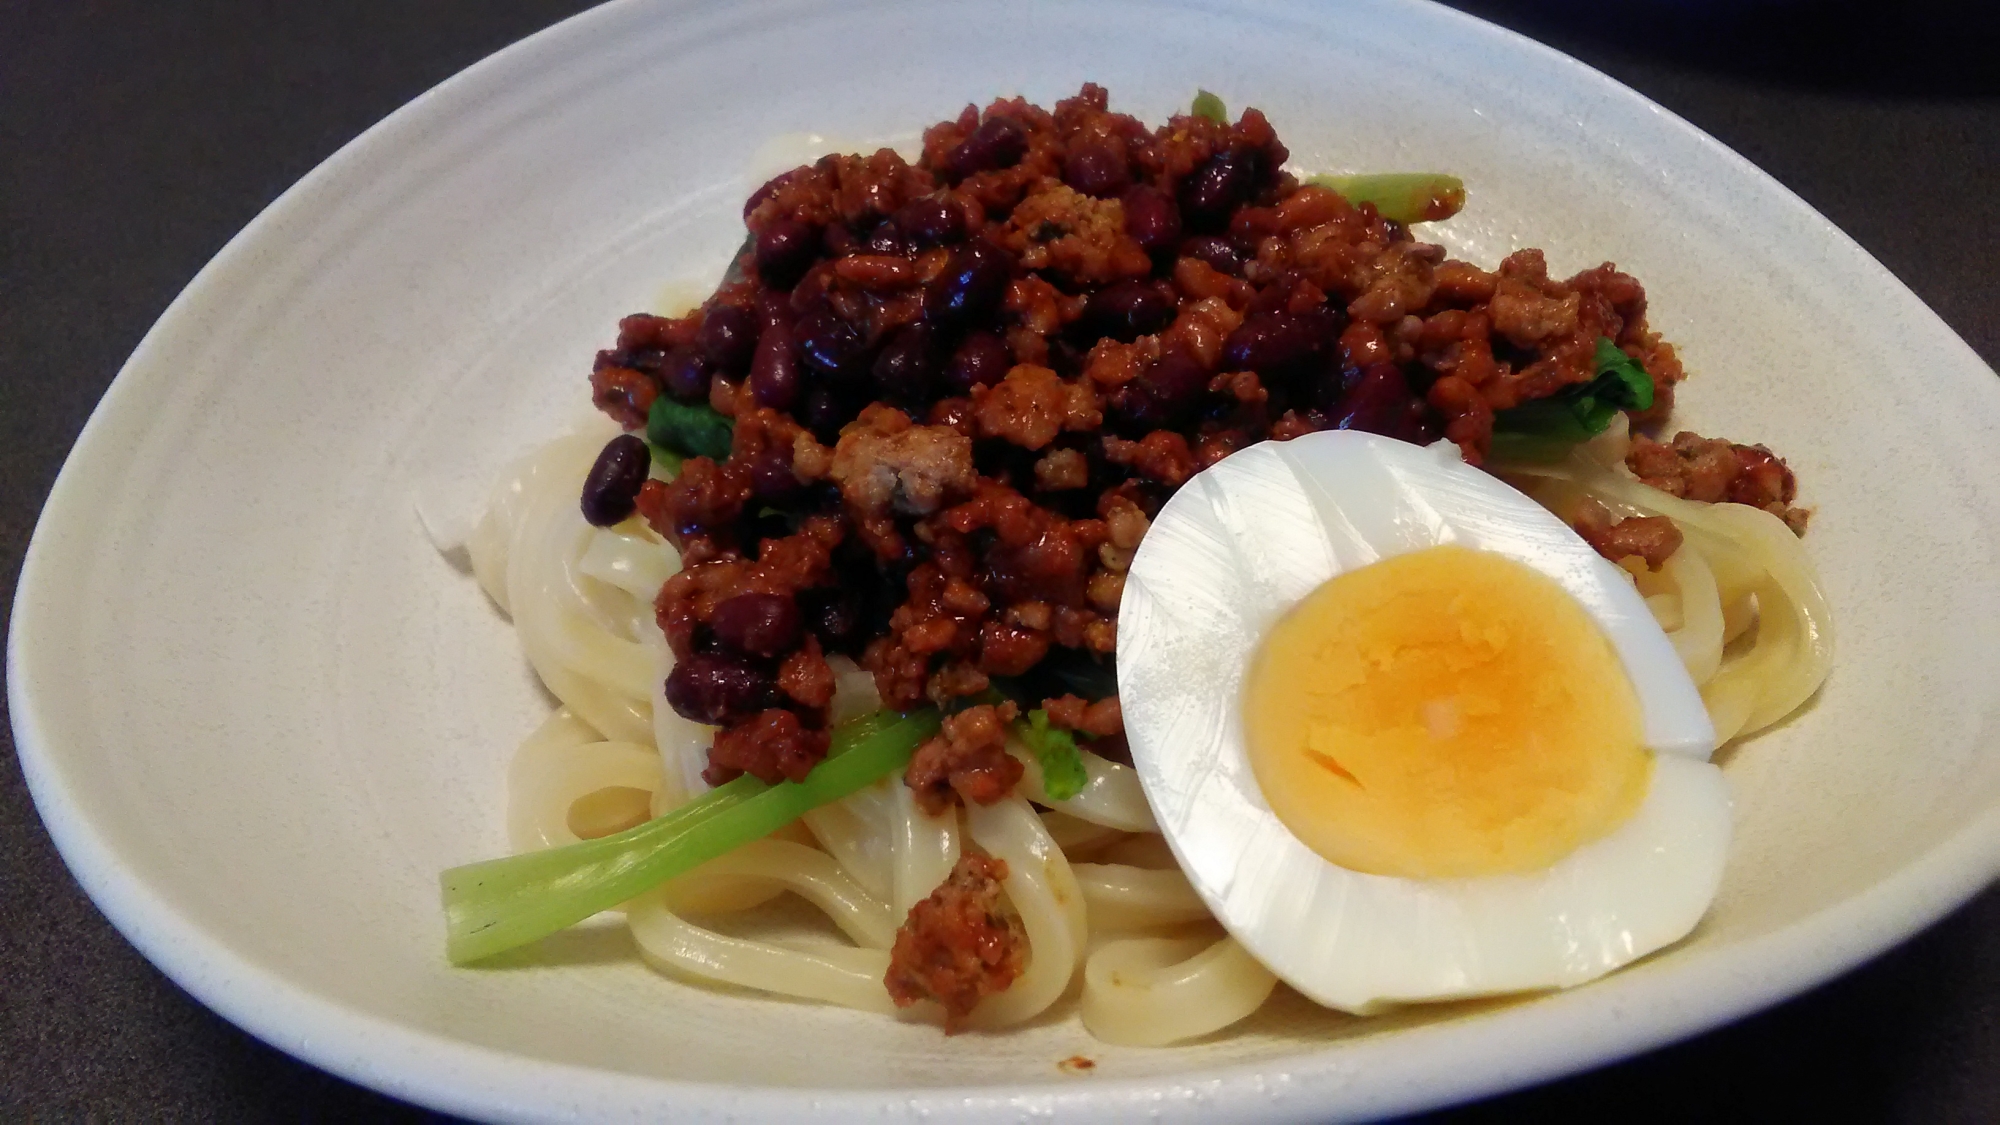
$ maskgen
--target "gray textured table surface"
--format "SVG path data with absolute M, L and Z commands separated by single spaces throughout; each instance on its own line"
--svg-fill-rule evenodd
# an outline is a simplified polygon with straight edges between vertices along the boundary
M 85 417 L 141 334 L 197 269 L 272 198 L 362 129 L 459 68 L 586 5 L 562 0 L 388 0 L 335 4 L 85 2 L 0 5 L 0 556 L 7 601 L 40 504 Z M 2000 364 L 2000 76 L 1994 20 L 1976 0 L 1864 6 L 1655 0 L 1634 4 L 1481 0 L 1462 5 L 1583 58 L 1693 121 L 1783 181 L 1872 251 L 1994 365 Z M 1991 889 L 1937 926 L 1842 979 L 1742 1023 L 1595 1073 L 1436 1115 L 1457 1122 L 1593 1115 L 1615 1120 L 1757 1119 L 2000 1121 L 2000 889 Z M 0 1116 L 54 1119 L 341 1120 L 424 1116 L 274 1052 L 203 1009 L 137 956 L 84 898 L 42 832 L 11 752 L 0 756 Z

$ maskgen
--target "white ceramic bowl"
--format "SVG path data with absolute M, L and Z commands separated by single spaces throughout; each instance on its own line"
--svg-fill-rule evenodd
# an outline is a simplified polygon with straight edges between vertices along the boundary
M 2000 440 L 2000 381 L 1888 272 L 1781 186 L 1658 107 L 1556 53 L 1447 10 L 1404 3 L 1247 3 L 1223 12 L 1125 2 L 703 6 L 632 1 L 589 12 L 482 63 L 375 127 L 286 194 L 207 266 L 148 335 L 93 416 L 54 489 L 23 571 L 9 654 L 10 699 L 23 765 L 50 831 L 86 889 L 132 942 L 193 994 L 268 1042 L 351 1079 L 443 1109 L 495 1118 L 847 1118 L 1273 1120 L 1381 1114 L 1474 1095 L 1604 1061 L 1717 1023 L 1821 981 L 1936 918 L 2000 869 L 2000 777 L 1993 670 L 2000 648 L 2000 504 L 1991 488 Z M 1109 1049 L 1065 1017 L 1002 1036 L 955 1036 L 841 1011 L 680 986 L 641 969 L 616 931 L 563 938 L 560 968 L 456 972 L 445 965 L 435 877 L 443 867 L 502 852 L 502 768 L 546 705 L 498 615 L 427 546 L 411 510 L 419 481 L 469 505 L 497 465 L 582 412 L 589 358 L 621 314 L 651 304 L 661 282 L 712 276 L 740 237 L 741 173 L 764 138 L 799 129 L 853 137 L 903 134 L 1002 92 L 1055 100 L 1088 78 L 1109 86 L 1116 104 L 1157 122 L 1201 85 L 1267 111 L 1305 169 L 1450 169 L 1470 184 L 1470 209 L 1435 234 L 1476 261 L 1539 244 L 1560 273 L 1612 258 L 1648 283 L 1654 323 L 1685 349 L 1685 421 L 1788 454 L 1819 511 L 1810 537 L 1840 619 L 1841 661 L 1816 707 L 1727 757 L 1741 832 L 1714 912 L 1687 943 L 1605 981 L 1532 1001 L 1359 1021 L 1280 1001 L 1239 1032 L 1172 1050 Z M 1080 1052 L 1099 1064 L 1081 1077 L 1056 1065 Z

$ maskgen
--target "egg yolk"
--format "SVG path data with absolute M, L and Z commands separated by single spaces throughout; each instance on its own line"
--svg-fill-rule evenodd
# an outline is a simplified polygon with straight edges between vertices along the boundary
M 1541 869 L 1619 825 L 1637 808 L 1650 782 L 1651 756 L 1643 747 L 1637 698 L 1612 646 L 1580 604 L 1557 583 L 1527 566 L 1497 554 L 1448 545 L 1403 554 L 1337 576 L 1315 590 L 1272 628 L 1258 649 L 1248 676 L 1244 713 L 1249 762 L 1269 806 L 1291 832 L 1326 860 L 1354 871 L 1411 878 L 1466 877 Z

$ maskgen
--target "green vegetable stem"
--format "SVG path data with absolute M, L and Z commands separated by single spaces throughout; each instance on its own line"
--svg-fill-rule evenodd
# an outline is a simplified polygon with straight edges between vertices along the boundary
M 828 756 L 802 781 L 767 785 L 746 774 L 665 815 L 619 834 L 562 847 L 453 868 L 442 875 L 442 895 L 447 921 L 447 956 L 453 964 L 465 965 L 532 942 L 649 890 L 743 844 L 770 834 L 812 809 L 843 798 L 907 765 L 914 750 L 941 727 L 938 712 L 928 709 L 906 713 L 883 711 L 846 723 L 834 731 Z
M 1384 218 L 1406 224 L 1447 219 L 1459 212 L 1465 203 L 1465 188 L 1460 178 L 1436 173 L 1324 174 L 1307 177 L 1308 183 L 1330 188 L 1354 204 L 1371 203 Z

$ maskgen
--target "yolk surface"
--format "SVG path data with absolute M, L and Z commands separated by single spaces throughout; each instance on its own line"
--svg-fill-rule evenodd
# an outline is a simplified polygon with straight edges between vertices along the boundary
M 1612 646 L 1578 602 L 1550 578 L 1501 555 L 1448 545 L 1407 553 L 1337 576 L 1318 588 L 1273 627 L 1254 656 L 1244 702 L 1249 763 L 1271 808 L 1291 832 L 1328 861 L 1355 871 L 1412 878 L 1464 877 L 1541 869 L 1619 825 L 1638 807 L 1650 781 L 1651 755 L 1644 749 L 1638 701 Z

